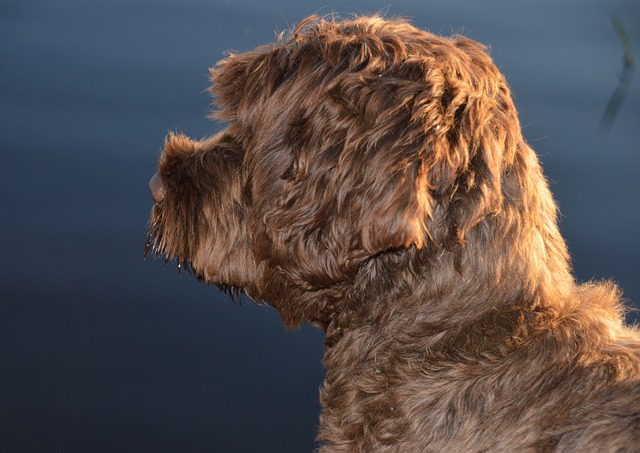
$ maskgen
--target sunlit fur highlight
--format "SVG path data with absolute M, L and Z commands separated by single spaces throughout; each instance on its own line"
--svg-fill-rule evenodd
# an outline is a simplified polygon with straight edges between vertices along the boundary
M 155 254 L 189 264 L 198 278 L 273 305 L 289 328 L 310 322 L 326 330 L 325 379 L 320 394 L 319 452 L 560 451 L 633 451 L 640 443 L 640 340 L 636 329 L 623 326 L 624 311 L 617 288 L 611 282 L 577 284 L 571 272 L 567 249 L 557 227 L 557 209 L 535 154 L 524 140 L 508 85 L 481 44 L 460 36 L 442 37 L 417 29 L 404 20 L 362 17 L 344 21 L 309 18 L 276 43 L 229 56 L 211 70 L 216 119 L 226 123 L 226 129 L 207 141 L 194 141 L 180 134 L 168 137 L 158 171 L 166 187 L 166 197 L 152 212 L 150 246 Z

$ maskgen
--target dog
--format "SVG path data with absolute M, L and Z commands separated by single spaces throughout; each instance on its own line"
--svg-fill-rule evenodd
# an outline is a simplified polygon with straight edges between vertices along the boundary
M 567 248 L 557 226 L 557 208 L 534 151 L 525 142 L 507 83 L 481 44 L 461 36 L 441 37 L 419 29 L 404 20 L 372 16 L 344 20 L 310 17 L 272 44 L 226 57 L 211 70 L 214 117 L 227 127 L 209 140 L 195 141 L 182 134 L 169 134 L 150 188 L 154 200 L 147 251 L 190 269 L 199 280 L 274 307 L 290 329 L 309 322 L 324 330 L 326 376 L 320 392 L 319 452 L 439 452 L 640 451 L 640 336 L 637 328 L 623 325 L 624 310 L 617 287 L 609 282 L 576 283 L 571 271 Z

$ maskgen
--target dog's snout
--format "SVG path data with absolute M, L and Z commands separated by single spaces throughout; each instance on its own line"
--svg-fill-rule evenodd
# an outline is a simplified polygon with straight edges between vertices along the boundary
M 149 187 L 151 195 L 155 203 L 159 203 L 162 202 L 165 196 L 165 186 L 163 181 L 160 175 L 157 173 L 152 176 L 149 182 Z

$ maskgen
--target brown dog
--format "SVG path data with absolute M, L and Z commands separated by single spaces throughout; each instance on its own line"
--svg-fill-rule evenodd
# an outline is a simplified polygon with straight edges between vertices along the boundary
M 309 321 L 326 330 L 326 378 L 321 391 L 320 452 L 640 451 L 640 334 L 622 324 L 623 311 L 617 289 L 610 283 L 577 284 L 571 274 L 566 247 L 556 224 L 557 209 L 534 152 L 524 141 L 508 85 L 480 44 L 461 37 L 443 38 L 415 28 L 404 21 L 367 17 L 341 22 L 309 18 L 275 44 L 227 57 L 211 73 L 218 109 L 214 116 L 229 126 L 213 138 L 198 143 L 182 135 L 170 135 L 151 185 L 154 201 L 148 247 L 156 254 L 189 266 L 201 280 L 273 305 L 290 328 Z

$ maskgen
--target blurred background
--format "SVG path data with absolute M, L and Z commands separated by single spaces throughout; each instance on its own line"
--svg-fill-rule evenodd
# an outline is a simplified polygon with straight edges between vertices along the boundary
M 274 311 L 244 302 L 234 304 L 225 296 L 157 260 L 142 258 L 151 201 L 147 189 L 166 132 L 179 129 L 198 139 L 221 128 L 205 118 L 209 107 L 207 70 L 229 50 L 244 51 L 267 42 L 311 13 L 382 13 L 410 17 L 416 26 L 441 34 L 461 33 L 491 46 L 491 55 L 510 82 L 527 139 L 539 154 L 562 212 L 561 228 L 569 244 L 579 280 L 613 278 L 636 307 L 640 301 L 640 80 L 623 66 L 624 45 L 613 23 L 616 17 L 629 35 L 626 45 L 640 50 L 640 3 L 635 0 L 527 1 L 421 1 L 93 0 L 1 0 L 0 9 L 0 452 L 142 452 L 311 452 L 318 415 L 318 388 L 323 378 L 321 333 L 309 326 L 287 333 Z M 630 73 L 635 80 L 618 86 Z M 599 127 L 606 111 L 606 128 Z

